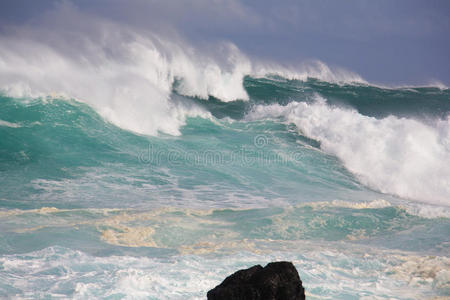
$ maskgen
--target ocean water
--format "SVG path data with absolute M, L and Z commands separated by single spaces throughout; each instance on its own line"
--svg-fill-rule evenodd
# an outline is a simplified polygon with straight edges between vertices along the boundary
M 205 299 L 207 291 L 238 269 L 277 260 L 290 260 L 295 264 L 303 281 L 308 299 L 442 299 L 450 296 L 450 89 L 440 87 L 380 87 L 356 80 L 341 81 L 325 76 L 293 76 L 274 71 L 272 75 L 222 76 L 218 83 L 195 86 L 186 78 L 174 76 L 172 83 L 155 89 L 138 80 L 110 93 L 75 84 L 44 84 L 55 79 L 46 77 L 26 88 L 6 82 L 0 98 L 0 298 L 39 299 Z M 40 94 L 29 93 L 42 86 Z M 52 89 L 66 93 L 52 93 Z

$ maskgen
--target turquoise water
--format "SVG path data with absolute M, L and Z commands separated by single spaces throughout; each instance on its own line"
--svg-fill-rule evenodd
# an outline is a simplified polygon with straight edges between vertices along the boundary
M 205 100 L 172 92 L 170 101 L 197 108 L 206 113 L 187 118 L 178 135 L 160 134 L 152 136 L 125 130 L 104 118 L 96 108 L 82 102 L 60 97 L 10 97 L 3 93 L 0 100 L 0 297 L 39 298 L 107 298 L 184 299 L 205 298 L 206 293 L 236 269 L 276 260 L 292 260 L 299 271 L 309 299 L 344 299 L 379 298 L 411 299 L 450 295 L 450 174 L 447 168 L 450 158 L 450 90 L 429 87 L 391 89 L 360 84 L 342 85 L 311 79 L 306 81 L 290 80 L 275 76 L 262 78 L 245 77 L 243 85 L 250 99 L 225 102 L 213 97 Z

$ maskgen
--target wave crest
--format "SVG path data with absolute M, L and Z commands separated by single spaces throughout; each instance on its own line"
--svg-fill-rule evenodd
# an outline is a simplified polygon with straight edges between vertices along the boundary
M 437 120 L 430 126 L 416 120 L 391 116 L 381 119 L 361 115 L 356 111 L 327 105 L 324 99 L 318 96 L 314 103 L 292 102 L 285 106 L 277 104 L 265 106 L 260 105 L 255 107 L 246 119 L 255 120 L 267 118 L 280 118 L 284 121 L 295 124 L 302 133 L 309 137 L 319 141 L 323 150 L 338 157 L 349 170 L 353 173 L 365 184 L 379 191 L 397 195 L 404 198 L 415 199 L 425 202 L 443 205 L 447 205 L 450 198 L 450 171 L 447 166 L 450 165 L 450 118 L 443 120 Z

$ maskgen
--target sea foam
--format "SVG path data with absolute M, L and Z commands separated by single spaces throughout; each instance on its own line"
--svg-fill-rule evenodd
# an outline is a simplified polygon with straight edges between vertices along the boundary
M 331 244 L 336 248 L 303 242 L 294 245 L 296 250 L 301 249 L 301 255 L 291 251 L 262 253 L 238 252 L 220 256 L 177 255 L 169 259 L 160 259 L 145 257 L 121 256 L 98 257 L 82 252 L 60 247 L 51 247 L 24 254 L 10 255 L 0 258 L 4 273 L 8 274 L 0 288 L 0 294 L 14 287 L 16 297 L 27 298 L 31 295 L 47 298 L 73 298 L 77 299 L 115 297 L 173 299 L 204 299 L 207 291 L 217 285 L 228 275 L 237 270 L 270 261 L 284 259 L 292 261 L 297 268 L 307 289 L 307 296 L 314 298 L 323 298 L 324 294 L 334 298 L 397 299 L 411 299 L 419 295 L 425 297 L 431 293 L 448 289 L 448 273 L 449 259 L 441 256 L 420 257 L 401 252 L 385 251 L 375 252 L 362 244 L 343 250 L 339 244 Z M 214 266 L 213 273 L 210 266 Z
M 295 124 L 301 133 L 320 142 L 320 147 L 325 151 L 338 157 L 346 167 L 353 173 L 365 184 L 381 192 L 394 194 L 406 198 L 420 200 L 424 202 L 442 205 L 447 205 L 450 198 L 450 171 L 448 167 L 450 163 L 450 119 L 442 120 L 437 120 L 432 124 L 425 124 L 417 120 L 392 116 L 381 119 L 362 115 L 354 110 L 329 106 L 321 96 L 316 96 L 316 101 L 312 103 L 300 102 L 292 102 L 285 106 L 275 104 L 266 106 L 258 105 L 248 114 L 247 119 L 252 120 L 259 120 L 267 118 L 279 118 L 283 121 Z

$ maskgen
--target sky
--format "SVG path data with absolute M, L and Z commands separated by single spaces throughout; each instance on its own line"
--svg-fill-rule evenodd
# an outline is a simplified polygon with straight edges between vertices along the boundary
M 176 0 L 166 1 L 144 0 L 39 0 L 1 0 L 0 5 L 0 34 L 21 34 L 20 27 L 27 26 L 35 28 L 52 26 L 56 29 L 61 26 L 82 26 L 75 20 L 66 20 L 57 16 L 64 11 L 61 6 L 78 11 L 79 23 L 84 22 L 79 16 L 88 16 L 132 27 L 140 31 L 146 31 L 187 41 L 192 45 L 207 48 L 215 43 L 226 41 L 234 44 L 249 57 L 277 62 L 289 66 L 317 59 L 331 66 L 338 66 L 357 73 L 370 82 L 393 85 L 418 85 L 439 82 L 450 86 L 450 2 L 445 0 L 396 0 L 367 1 L 363 0 L 334 1 L 316 0 L 312 1 L 290 0 L 280 1 L 258 0 Z

